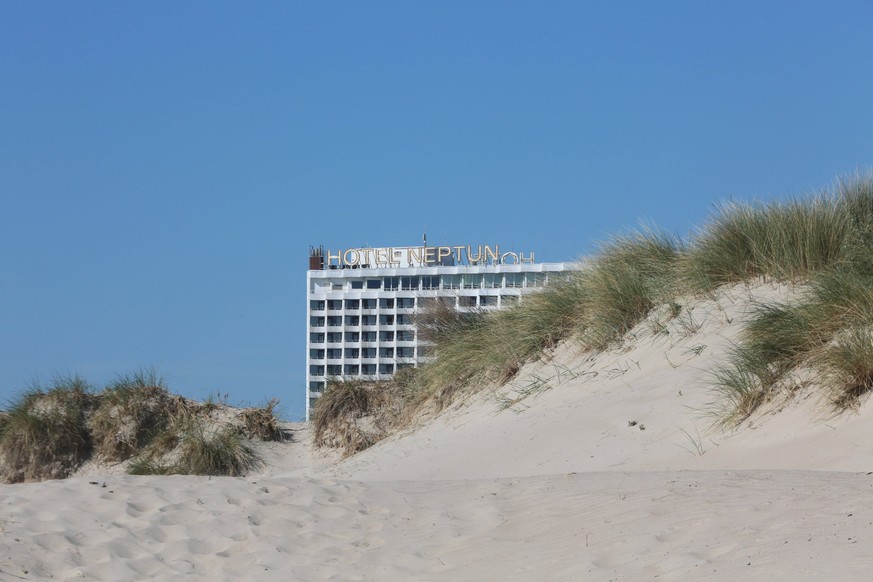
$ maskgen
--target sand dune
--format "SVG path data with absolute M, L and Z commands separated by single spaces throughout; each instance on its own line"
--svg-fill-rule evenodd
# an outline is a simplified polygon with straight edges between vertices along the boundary
M 865 578 L 873 562 L 873 454 L 873 427 L 868 409 L 835 416 L 808 385 L 731 431 L 714 429 L 709 374 L 737 336 L 752 301 L 790 296 L 791 288 L 765 286 L 741 287 L 687 307 L 688 319 L 659 326 L 650 321 L 638 327 L 626 345 L 592 359 L 566 344 L 544 361 L 528 365 L 509 386 L 484 391 L 411 432 L 391 438 L 343 462 L 309 448 L 307 427 L 294 425 L 294 443 L 265 445 L 266 468 L 249 478 L 141 477 L 94 472 L 66 480 L 0 487 L 0 580 L 82 579 L 101 580 L 173 579 L 181 575 L 204 580 L 561 580 L 856 580 Z

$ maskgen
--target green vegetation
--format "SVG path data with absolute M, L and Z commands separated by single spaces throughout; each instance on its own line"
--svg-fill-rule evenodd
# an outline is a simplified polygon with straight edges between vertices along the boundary
M 128 471 L 133 474 L 157 474 L 242 475 L 260 465 L 260 459 L 250 444 L 251 440 L 283 440 L 283 434 L 274 412 L 278 402 L 274 400 L 263 407 L 235 409 L 224 404 L 194 402 L 167 392 L 163 380 L 152 372 L 140 372 L 122 377 L 98 393 L 81 378 L 58 379 L 48 391 L 37 387 L 27 391 L 0 416 L 0 479 L 10 483 L 68 477 L 88 460 L 110 463 L 125 462 Z
M 38 386 L 31 388 L 9 409 L 0 426 L 0 468 L 6 481 L 11 483 L 68 477 L 90 454 L 92 446 L 85 420 L 87 412 L 94 406 L 94 398 L 90 387 L 83 379 L 75 378 L 58 378 L 50 389 L 44 390 Z
M 124 376 L 112 384 L 101 394 L 99 405 L 89 420 L 96 454 L 111 462 L 126 461 L 151 442 L 156 436 L 165 430 L 174 408 L 172 399 L 166 389 L 162 380 L 153 373 L 141 372 L 128 376 Z
M 419 334 L 433 343 L 434 360 L 413 373 L 376 386 L 333 386 L 316 406 L 316 432 L 325 436 L 337 422 L 359 427 L 366 418 L 378 418 L 380 430 L 353 438 L 347 452 L 357 450 L 408 423 L 421 409 L 441 410 L 462 393 L 511 380 L 521 366 L 567 338 L 590 350 L 603 350 L 619 344 L 634 327 L 656 309 L 674 318 L 681 314 L 678 298 L 690 295 L 711 295 L 720 286 L 758 280 L 795 283 L 803 291 L 793 304 L 760 305 L 724 366 L 713 372 L 713 383 L 721 401 L 720 422 L 729 425 L 742 421 L 786 387 L 796 386 L 795 373 L 811 372 L 830 402 L 839 409 L 857 406 L 860 397 L 873 389 L 873 176 L 858 176 L 812 198 L 762 204 L 723 204 L 688 242 L 650 228 L 612 239 L 567 278 L 523 299 L 518 305 L 498 312 L 459 314 L 439 304 L 419 315 Z M 331 438 L 320 438 L 318 444 L 331 444 Z
M 238 430 L 231 426 L 213 427 L 199 421 L 195 421 L 190 423 L 182 433 L 178 435 L 177 448 L 174 463 L 162 463 L 150 457 L 138 458 L 134 469 L 138 474 L 169 474 L 241 476 L 261 465 L 260 459 Z

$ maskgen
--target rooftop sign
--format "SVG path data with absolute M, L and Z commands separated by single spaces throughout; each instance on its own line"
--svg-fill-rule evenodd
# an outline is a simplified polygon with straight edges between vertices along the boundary
M 501 252 L 498 245 L 479 245 L 475 247 L 469 246 L 437 246 L 358 248 L 334 251 L 327 250 L 324 256 L 324 268 L 415 267 L 465 265 L 489 265 L 534 263 L 534 253 Z

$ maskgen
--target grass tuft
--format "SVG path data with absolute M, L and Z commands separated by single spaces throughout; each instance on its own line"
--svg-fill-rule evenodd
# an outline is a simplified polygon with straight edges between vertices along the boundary
M 580 271 L 580 317 L 576 324 L 584 345 L 591 349 L 601 350 L 618 341 L 639 322 L 643 320 L 656 305 L 670 301 L 676 284 L 676 266 L 682 247 L 681 242 L 671 235 L 650 229 L 616 238 L 600 250 L 590 269 Z
M 821 350 L 814 360 L 825 379 L 829 399 L 834 406 L 840 409 L 856 409 L 860 404 L 861 397 L 873 390 L 873 329 L 866 327 L 856 327 L 842 331 L 836 339 Z
M 174 407 L 171 397 L 167 391 L 163 381 L 155 372 L 140 372 L 131 375 L 122 376 L 99 395 L 99 404 L 91 417 L 89 422 L 95 447 L 95 454 L 105 460 L 112 462 L 124 461 L 132 457 L 145 447 L 159 434 L 165 430 Z
M 248 438 L 264 441 L 284 441 L 285 435 L 281 428 L 277 417 L 275 413 L 275 409 L 279 402 L 278 399 L 272 399 L 267 404 L 262 407 L 248 408 L 242 410 L 238 415 L 243 424 L 242 430 Z
M 85 422 L 87 412 L 93 405 L 94 397 L 90 386 L 81 377 L 58 378 L 50 389 L 44 390 L 37 386 L 28 391 L 10 407 L 0 427 L 0 474 L 5 482 L 14 483 L 63 478 L 68 476 L 87 459 L 91 451 L 91 440 Z
M 120 377 L 103 391 L 95 393 L 87 383 L 79 378 L 58 379 L 48 391 L 37 386 L 26 392 L 0 416 L 0 480 L 11 483 L 67 477 L 91 458 L 104 462 L 126 462 L 131 474 L 163 474 L 240 475 L 260 465 L 260 460 L 246 437 L 281 440 L 282 433 L 273 412 L 279 401 L 273 400 L 264 407 L 245 409 L 237 413 L 225 405 L 214 403 L 197 403 L 168 393 L 161 378 L 154 372 L 140 372 Z
M 315 446 L 337 448 L 343 451 L 345 457 L 370 447 L 381 438 L 378 430 L 368 430 L 362 420 L 374 413 L 378 406 L 379 394 L 384 388 L 385 383 L 370 383 L 352 380 L 343 382 L 330 382 L 322 395 L 317 401 L 312 413 L 312 423 Z
M 193 423 L 182 436 L 178 460 L 172 468 L 172 473 L 191 475 L 241 476 L 261 465 L 260 459 L 238 431 L 232 427 L 227 426 L 220 428 L 209 427 L 201 423 Z

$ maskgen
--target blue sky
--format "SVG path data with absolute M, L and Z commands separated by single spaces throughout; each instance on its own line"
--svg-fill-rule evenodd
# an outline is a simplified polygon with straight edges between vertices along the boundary
M 702 223 L 720 200 L 770 200 L 812 193 L 873 164 L 872 5 L 868 2 L 237 2 L 20 2 L 0 5 L 0 402 L 57 375 L 80 374 L 99 388 L 124 373 L 150 367 L 165 376 L 171 390 L 196 398 L 225 393 L 233 404 L 279 398 L 289 419 L 302 415 L 305 359 L 305 274 L 309 244 L 335 248 L 416 245 L 426 230 L 430 244 L 494 244 L 536 253 L 538 261 L 569 261 L 594 250 L 598 242 L 647 220 L 684 236 Z

